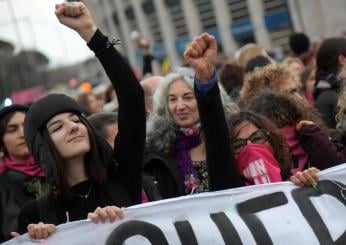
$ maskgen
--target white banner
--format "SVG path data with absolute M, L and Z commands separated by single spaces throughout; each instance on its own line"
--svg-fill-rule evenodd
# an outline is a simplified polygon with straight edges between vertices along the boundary
M 346 163 L 320 172 L 320 180 L 317 191 L 310 187 L 298 187 L 288 182 L 252 186 L 211 193 L 207 193 L 160 201 L 126 208 L 124 212 L 125 218 L 114 223 L 96 224 L 86 220 L 60 225 L 52 236 L 42 243 L 51 245 L 64 244 L 115 244 L 153 244 L 157 245 L 176 244 L 270 244 L 346 244 Z M 27 234 L 6 243 L 7 245 L 28 244 L 36 244 L 43 241 L 31 240 Z

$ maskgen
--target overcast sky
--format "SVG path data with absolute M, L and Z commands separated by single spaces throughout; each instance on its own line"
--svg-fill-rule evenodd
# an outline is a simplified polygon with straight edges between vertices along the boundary
M 50 60 L 50 65 L 55 66 L 72 64 L 83 60 L 92 55 L 85 43 L 75 32 L 61 25 L 58 21 L 54 13 L 54 4 L 63 2 L 63 0 L 0 0 L 0 39 L 10 42 L 15 45 L 17 51 L 22 48 L 29 49 L 36 49 L 46 55 Z M 13 14 L 11 14 L 11 3 L 15 17 L 17 21 L 17 26 L 15 23 Z

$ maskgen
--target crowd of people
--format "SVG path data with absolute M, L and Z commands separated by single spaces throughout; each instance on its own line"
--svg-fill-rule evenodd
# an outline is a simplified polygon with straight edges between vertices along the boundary
M 174 68 L 166 76 L 152 76 L 150 63 L 153 58 L 145 44 L 143 80 L 139 81 L 128 64 L 117 50 L 114 43 L 98 29 L 87 7 L 82 2 L 57 4 L 55 13 L 60 23 L 74 30 L 84 39 L 101 63 L 112 84 L 100 101 L 99 97 L 91 92 L 72 98 L 62 94 L 51 94 L 42 98 L 29 107 L 17 104 L 0 109 L 0 242 L 28 232 L 33 239 L 48 238 L 59 224 L 89 218 L 95 223 L 113 221 L 123 216 L 122 207 L 185 195 L 274 182 L 290 181 L 298 185 L 316 185 L 318 181 L 318 171 L 346 162 L 346 91 L 342 83 L 346 78 L 346 39 L 334 37 L 325 40 L 317 47 L 311 47 L 308 37 L 301 33 L 292 34 L 290 38 L 291 55 L 280 62 L 275 60 L 259 44 L 249 44 L 239 49 L 234 58 L 217 66 L 218 49 L 215 38 L 206 33 L 197 36 L 186 48 L 183 56 L 187 66 Z

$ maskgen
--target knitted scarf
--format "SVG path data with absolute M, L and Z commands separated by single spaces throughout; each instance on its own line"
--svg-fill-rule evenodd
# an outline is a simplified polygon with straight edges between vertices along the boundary
M 9 156 L 5 156 L 3 160 L 4 167 L 3 171 L 7 168 L 21 172 L 30 176 L 37 176 L 41 177 L 45 176 L 44 173 L 38 164 L 36 164 L 32 158 L 29 158 L 28 160 L 20 162 L 16 162 L 11 160 Z
M 199 125 L 188 128 L 181 129 L 176 131 L 176 138 L 174 152 L 175 161 L 176 161 L 180 175 L 181 183 L 185 183 L 186 180 L 190 179 L 191 176 L 197 178 L 197 174 L 192 162 L 191 158 L 189 154 L 189 150 L 201 143 L 200 136 L 200 126 Z

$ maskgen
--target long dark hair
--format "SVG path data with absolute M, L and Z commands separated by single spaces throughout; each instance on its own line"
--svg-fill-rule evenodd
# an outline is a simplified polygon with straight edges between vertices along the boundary
M 332 76 L 336 77 L 340 71 L 341 66 L 339 63 L 339 55 L 346 56 L 346 39 L 342 38 L 329 38 L 324 40 L 319 49 L 317 54 L 316 61 L 317 65 L 316 74 L 316 81 L 324 80 L 328 80 Z
M 284 180 L 288 179 L 291 174 L 291 158 L 288 146 L 285 140 L 276 126 L 265 117 L 254 113 L 249 111 L 243 111 L 231 116 L 229 122 L 229 128 L 231 139 L 231 145 L 236 138 L 235 131 L 234 133 L 234 128 L 241 123 L 247 121 L 255 125 L 259 129 L 263 129 L 269 132 L 269 142 L 273 150 L 274 156 L 278 162 L 280 166 L 282 179 Z
M 95 138 L 95 135 L 93 131 L 90 127 L 87 121 L 83 116 L 79 116 L 79 118 L 88 131 L 90 142 L 90 151 L 84 156 L 85 173 L 91 180 L 99 185 L 101 185 L 105 183 L 107 179 L 106 169 L 102 164 Z M 73 194 L 71 191 L 70 186 L 67 179 L 66 172 L 66 163 L 63 159 L 61 155 L 56 148 L 48 133 L 47 129 L 44 130 L 44 136 L 46 139 L 53 156 L 56 163 L 57 179 L 59 186 L 57 191 L 53 190 L 53 186 L 49 186 L 48 197 L 61 200 L 68 200 L 72 198 Z

